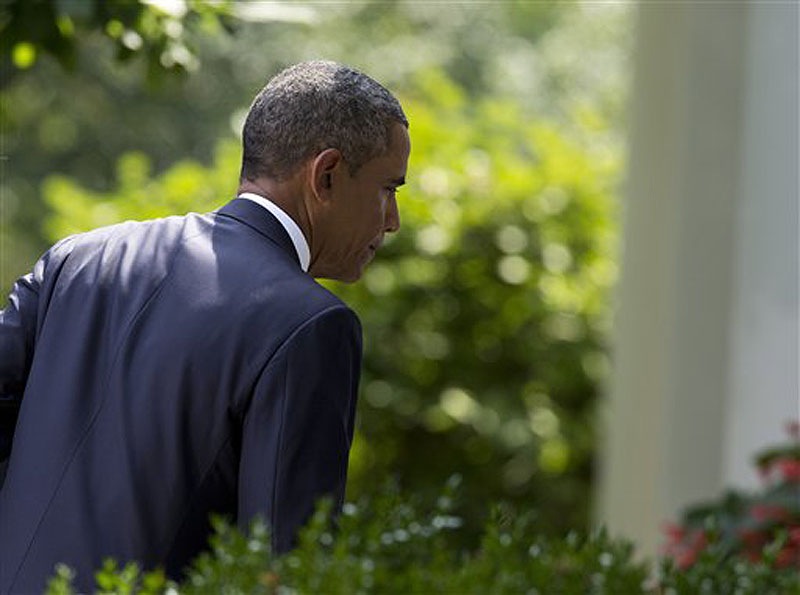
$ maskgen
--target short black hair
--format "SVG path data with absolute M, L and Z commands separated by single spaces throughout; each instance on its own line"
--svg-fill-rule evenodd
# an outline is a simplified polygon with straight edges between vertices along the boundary
M 290 175 L 309 158 L 327 148 L 339 148 L 352 174 L 368 161 L 388 151 L 393 124 L 400 123 L 407 127 L 408 121 L 398 100 L 384 87 L 368 76 L 350 67 L 330 61 L 310 61 L 291 66 L 272 78 L 253 101 L 243 128 L 243 157 L 241 179 L 253 180 L 260 176 L 282 179 Z

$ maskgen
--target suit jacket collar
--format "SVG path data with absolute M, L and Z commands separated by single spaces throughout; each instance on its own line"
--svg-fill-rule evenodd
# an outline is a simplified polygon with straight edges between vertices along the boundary
M 253 229 L 286 251 L 300 267 L 299 257 L 288 233 L 281 223 L 266 209 L 250 200 L 240 198 L 236 198 L 216 211 L 220 215 L 232 218 Z

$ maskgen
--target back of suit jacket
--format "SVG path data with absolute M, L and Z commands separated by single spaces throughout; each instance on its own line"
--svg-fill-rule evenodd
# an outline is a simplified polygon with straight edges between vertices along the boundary
M 331 494 L 341 503 L 352 431 L 361 353 L 360 327 L 354 313 L 300 269 L 288 235 L 268 211 L 239 198 L 215 213 L 122 224 L 65 239 L 51 249 L 37 264 L 32 274 L 18 281 L 0 321 L 0 393 L 20 406 L 5 482 L 0 493 L 0 592 L 39 592 L 58 561 L 78 569 L 78 587 L 89 589 L 93 572 L 105 557 L 138 561 L 146 567 L 161 565 L 174 577 L 207 543 L 209 512 L 227 514 L 245 527 L 252 517 L 262 515 L 272 528 L 274 547 L 285 551 L 320 495 Z

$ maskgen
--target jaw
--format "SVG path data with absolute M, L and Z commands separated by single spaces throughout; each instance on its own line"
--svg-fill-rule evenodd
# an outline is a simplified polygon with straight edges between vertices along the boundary
M 316 270 L 310 267 L 309 274 L 313 277 L 319 279 L 327 279 L 347 284 L 351 284 L 354 283 L 360 279 L 363 271 L 353 272 L 336 272 L 321 270 Z
M 312 260 L 309 267 L 309 274 L 315 278 L 320 278 L 333 280 L 350 284 L 356 281 L 361 277 L 366 264 L 359 267 L 347 266 L 316 260 Z
M 309 267 L 309 274 L 316 278 L 330 279 L 346 283 L 352 283 L 357 281 L 362 277 L 365 270 L 375 257 L 378 248 L 382 242 L 382 237 L 379 236 L 368 244 L 362 244 L 358 241 L 356 245 L 342 246 L 336 244 L 330 245 L 322 243 L 313 248 L 311 260 Z M 319 235 L 317 239 L 322 240 Z M 338 245 L 338 250 L 334 250 Z

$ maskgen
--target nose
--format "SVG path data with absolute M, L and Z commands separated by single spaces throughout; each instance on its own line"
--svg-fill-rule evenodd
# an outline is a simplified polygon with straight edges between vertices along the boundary
M 388 233 L 393 233 L 398 231 L 400 227 L 400 216 L 398 207 L 396 197 L 392 196 L 388 204 L 385 219 L 385 231 Z

